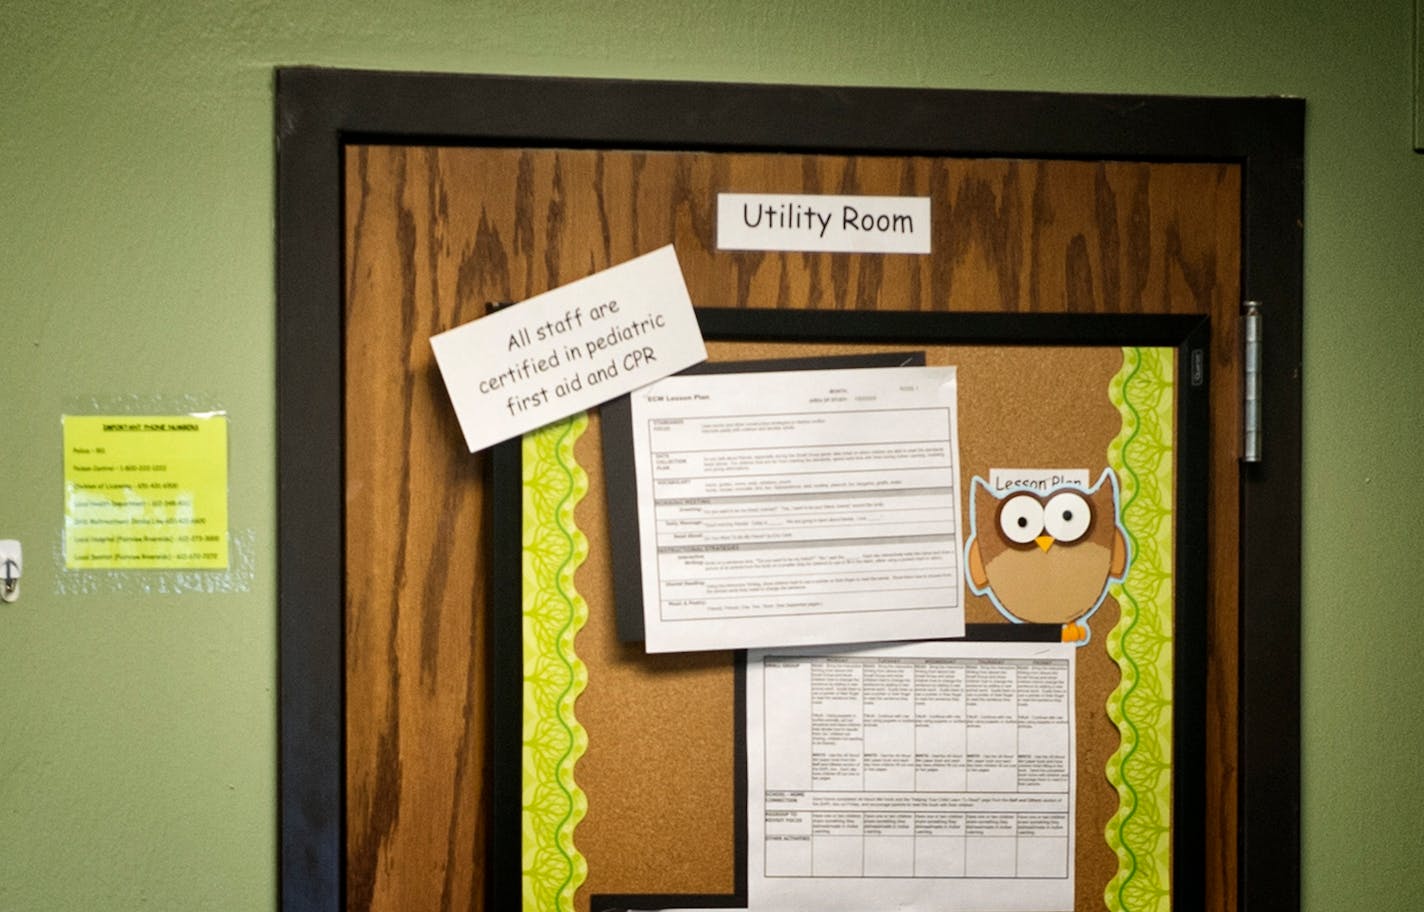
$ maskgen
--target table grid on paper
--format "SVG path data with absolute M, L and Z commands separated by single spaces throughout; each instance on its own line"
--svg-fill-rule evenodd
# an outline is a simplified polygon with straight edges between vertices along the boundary
M 768 655 L 763 661 L 767 719 L 801 718 L 797 731 L 778 725 L 775 751 L 768 744 L 765 775 L 765 872 L 767 877 L 1067 878 L 1071 872 L 1072 780 L 1073 745 L 1070 660 L 1060 658 L 1024 659 Z M 778 703 L 810 712 L 777 713 Z

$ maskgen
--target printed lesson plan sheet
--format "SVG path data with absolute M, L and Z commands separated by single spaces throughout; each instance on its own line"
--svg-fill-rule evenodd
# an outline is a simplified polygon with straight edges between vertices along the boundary
M 1073 909 L 1075 784 L 1074 646 L 1060 643 L 969 643 L 961 641 L 875 647 L 753 651 L 747 663 L 748 901 L 753 912 L 896 909 L 923 912 L 1023 912 Z
M 648 652 L 963 637 L 957 395 L 953 366 L 678 375 L 633 392 L 631 408 L 647 648 Z

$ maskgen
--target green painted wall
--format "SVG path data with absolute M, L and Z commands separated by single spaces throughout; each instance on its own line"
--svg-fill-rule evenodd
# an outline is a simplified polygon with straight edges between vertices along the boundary
M 282 63 L 531 74 L 1146 93 L 1296 95 L 1308 99 L 1305 406 L 1304 889 L 1306 910 L 1415 910 L 1424 884 L 1424 784 L 1415 755 L 1424 750 L 1423 643 L 1424 569 L 1413 537 L 1424 532 L 1420 452 L 1424 446 L 1424 157 L 1411 152 L 1413 0 L 1341 3 L 949 0 L 885 3 L 614 0 L 595 13 L 579 2 L 392 0 L 214 3 L 8 1 L 0 9 L 0 535 L 23 540 L 27 556 L 23 601 L 0 609 L 0 910 L 269 910 L 275 907 L 275 540 L 272 70 Z M 253 573 L 245 591 L 210 595 L 65 595 L 57 559 L 61 514 L 59 415 L 79 403 L 122 395 L 204 397 L 232 414 L 232 529 L 252 542 Z

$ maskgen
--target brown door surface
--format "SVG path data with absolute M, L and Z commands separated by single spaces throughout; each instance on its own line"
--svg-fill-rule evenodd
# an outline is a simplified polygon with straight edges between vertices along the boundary
M 344 160 L 345 890 L 350 910 L 483 909 L 483 856 L 488 841 L 518 839 L 485 827 L 487 705 L 521 695 L 489 692 L 483 668 L 487 639 L 488 526 L 485 454 L 468 454 L 431 355 L 429 336 L 484 315 L 487 301 L 518 301 L 670 243 L 675 245 L 694 303 L 702 306 L 787 309 L 1210 315 L 1213 335 L 1207 718 L 1207 893 L 1210 909 L 1234 909 L 1237 818 L 1238 384 L 1236 320 L 1240 299 L 1243 172 L 1238 164 L 817 155 L 371 144 L 346 146 Z M 934 210 L 933 254 L 923 256 L 724 252 L 715 245 L 715 205 L 721 191 L 930 196 Z

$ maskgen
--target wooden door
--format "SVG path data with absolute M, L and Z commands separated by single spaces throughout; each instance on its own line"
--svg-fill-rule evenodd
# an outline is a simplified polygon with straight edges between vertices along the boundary
M 1240 171 L 1235 165 L 373 146 L 347 150 L 346 492 L 347 514 L 346 710 L 349 909 L 476 908 L 485 839 L 514 837 L 481 828 L 485 706 L 514 694 L 489 694 L 481 672 L 485 637 L 482 454 L 466 454 L 428 344 L 429 336 L 480 316 L 487 301 L 524 299 L 668 243 L 675 244 L 695 302 L 733 307 L 1091 313 L 1216 314 L 1219 434 L 1228 438 L 1237 422 L 1233 321 L 1238 296 Z M 931 196 L 937 233 L 933 256 L 743 253 L 718 252 L 714 235 L 716 193 L 726 191 Z M 1217 778 L 1234 739 L 1234 664 L 1215 664 L 1207 750 Z M 1234 453 L 1223 447 L 1213 512 L 1223 555 L 1236 551 Z M 1213 808 L 1213 877 L 1227 877 L 1234 809 L 1228 800 Z M 1235 604 L 1230 559 L 1212 566 L 1221 604 Z M 1213 611 L 1215 641 L 1234 640 L 1234 611 Z
M 844 154 L 826 151 L 755 152 L 517 142 L 452 145 L 426 141 L 370 142 L 341 139 L 339 402 L 341 581 L 339 708 L 342 762 L 335 864 L 286 862 L 283 887 L 291 908 L 328 908 L 332 878 L 347 910 L 483 909 L 483 860 L 490 841 L 518 839 L 486 827 L 488 706 L 520 695 L 491 692 L 485 675 L 490 525 L 486 455 L 467 453 L 429 350 L 429 336 L 483 315 L 488 302 L 524 299 L 669 243 L 675 245 L 695 304 L 710 306 L 783 309 L 1209 315 L 1212 327 L 1212 422 L 1206 844 L 1209 908 L 1235 909 L 1238 895 L 1241 633 L 1238 617 L 1243 492 L 1238 464 L 1241 378 L 1237 316 L 1243 294 L 1243 198 L 1251 205 L 1242 161 L 1113 160 L 1086 158 L 970 157 L 952 154 Z M 718 191 L 930 196 L 934 210 L 934 252 L 927 256 L 722 252 L 715 245 L 715 204 Z M 309 827 L 329 849 L 329 820 Z M 445 130 L 402 125 L 402 132 L 442 134 Z M 546 120 L 580 115 L 556 106 Z

